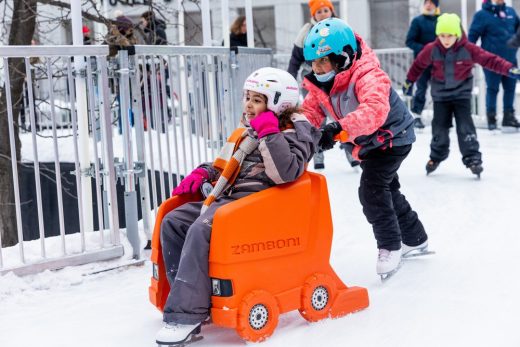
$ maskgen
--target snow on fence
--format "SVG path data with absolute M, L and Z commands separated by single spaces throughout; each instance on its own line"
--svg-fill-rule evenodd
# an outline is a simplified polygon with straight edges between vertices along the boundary
M 119 220 L 124 220 L 133 258 L 138 259 L 143 245 L 138 232 L 138 208 L 143 215 L 143 229 L 149 241 L 151 234 L 153 213 L 177 183 L 200 162 L 211 161 L 239 120 L 242 110 L 236 107 L 241 103 L 243 83 L 247 75 L 259 67 L 271 66 L 272 56 L 270 49 L 241 49 L 233 52 L 226 48 L 214 47 L 136 46 L 130 51 L 119 51 L 116 58 L 108 58 L 108 46 L 4 46 L 0 54 L 3 65 L 0 78 L 9 87 L 9 58 L 17 57 L 25 60 L 24 119 L 15 122 L 10 88 L 5 89 L 8 102 L 9 129 L 18 239 L 18 245 L 0 249 L 0 274 L 10 271 L 22 274 L 120 257 L 124 251 L 119 238 L 120 233 Z M 28 161 L 33 161 L 39 237 L 37 242 L 24 240 L 22 206 L 20 199 L 20 185 L 18 167 Z M 76 194 L 80 234 L 66 235 L 77 232 L 69 228 L 64 215 L 61 162 L 73 162 L 77 190 L 66 194 Z M 53 178 L 56 184 L 56 201 L 50 201 L 42 196 L 39 153 L 54 160 Z M 44 227 L 44 216 L 48 210 L 58 210 L 59 236 L 51 239 Z M 31 135 L 22 139 L 24 158 L 16 158 L 14 124 L 19 124 Z M 117 184 L 124 184 L 124 217 L 118 214 Z M 35 95 L 45 95 L 45 107 L 37 107 Z M 65 159 L 59 155 L 62 151 L 69 153 Z M 48 119 L 44 130 L 42 119 Z M 93 229 L 96 215 L 97 231 Z

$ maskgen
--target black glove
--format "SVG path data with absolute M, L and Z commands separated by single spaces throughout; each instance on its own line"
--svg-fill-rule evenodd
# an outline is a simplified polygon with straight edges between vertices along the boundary
M 333 148 L 335 143 L 334 136 L 340 133 L 342 129 L 342 128 L 339 122 L 333 122 L 328 124 L 321 128 L 322 134 L 322 135 L 319 141 L 318 145 L 323 151 L 332 149 Z

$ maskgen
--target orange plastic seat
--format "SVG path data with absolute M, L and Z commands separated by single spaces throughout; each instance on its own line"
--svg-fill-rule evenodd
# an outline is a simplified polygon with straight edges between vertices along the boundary
M 261 341 L 269 337 L 276 327 L 279 314 L 298 309 L 303 318 L 312 322 L 331 317 L 338 317 L 369 307 L 368 290 L 360 287 L 347 287 L 339 278 L 329 264 L 330 253 L 333 231 L 326 180 L 322 175 L 307 172 L 295 182 L 274 187 L 251 195 L 219 208 L 214 217 L 209 259 L 213 290 L 211 316 L 214 324 L 235 329 L 242 338 L 249 341 Z M 169 292 L 160 245 L 160 227 L 163 216 L 176 207 L 188 201 L 200 198 L 196 196 L 178 196 L 168 200 L 161 205 L 155 226 L 152 243 L 152 260 L 154 264 L 154 273 L 149 290 L 150 301 L 162 311 Z

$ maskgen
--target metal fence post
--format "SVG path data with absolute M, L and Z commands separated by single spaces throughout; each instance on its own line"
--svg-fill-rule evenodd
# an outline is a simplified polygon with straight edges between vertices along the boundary
M 141 75 L 138 62 L 135 55 L 128 56 L 130 60 L 131 82 L 131 93 L 134 118 L 134 125 L 136 137 L 136 147 L 138 164 L 142 168 L 142 172 L 138 174 L 140 191 L 140 199 L 143 222 L 144 232 L 150 242 L 152 235 L 150 225 L 150 194 L 148 182 L 148 169 L 146 164 L 145 139 L 144 134 L 143 111 L 141 99 L 141 92 L 140 87 Z
M 117 179 L 114 164 L 114 158 L 112 138 L 112 124 L 109 100 L 108 71 L 106 57 L 102 56 L 98 58 L 101 74 L 99 82 L 102 91 L 100 101 L 100 117 L 104 121 L 100 122 L 102 129 L 102 138 L 104 145 L 104 157 L 105 161 L 103 164 L 108 183 L 107 183 L 109 199 L 108 198 L 109 212 L 109 217 L 111 229 L 111 243 L 115 245 L 120 245 L 119 226 L 119 219 L 116 189 Z
M 132 255 L 134 259 L 139 259 L 140 255 L 140 244 L 138 228 L 137 194 L 135 190 L 134 163 L 133 158 L 132 137 L 129 119 L 133 111 L 130 106 L 129 87 L 129 67 L 128 52 L 125 50 L 120 50 L 118 54 L 119 56 L 119 75 L 120 111 L 122 120 L 124 151 L 125 174 L 124 178 L 125 188 L 124 200 L 125 204 L 125 214 L 127 237 L 132 247 L 133 251 Z

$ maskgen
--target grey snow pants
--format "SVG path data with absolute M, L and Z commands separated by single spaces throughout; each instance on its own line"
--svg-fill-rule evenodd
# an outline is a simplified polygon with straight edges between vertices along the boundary
M 213 202 L 204 214 L 200 215 L 202 201 L 186 203 L 165 215 L 161 224 L 161 241 L 163 257 L 168 281 L 170 285 L 170 291 L 164 309 L 163 322 L 182 324 L 196 324 L 202 322 L 210 315 L 211 281 L 209 275 L 209 248 L 214 214 L 219 207 L 248 195 L 253 192 L 238 192 L 228 196 L 223 196 Z

